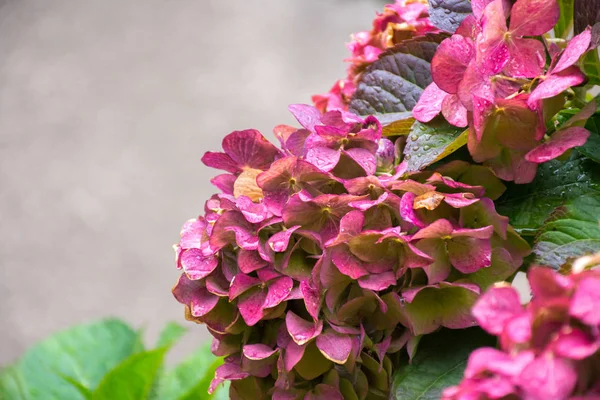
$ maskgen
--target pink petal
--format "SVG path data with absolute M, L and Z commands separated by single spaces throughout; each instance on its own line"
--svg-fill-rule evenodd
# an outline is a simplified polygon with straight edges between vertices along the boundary
M 214 271 L 218 264 L 218 258 L 214 256 L 205 257 L 200 249 L 192 248 L 183 251 L 180 257 L 180 262 L 183 269 L 189 278 L 193 280 L 196 280 L 204 278 Z
M 578 61 L 583 54 L 588 51 L 591 39 L 591 28 L 589 27 L 578 35 L 574 37 L 569 41 L 556 66 L 552 69 L 552 73 L 557 73 L 564 70 L 578 62 Z
M 288 106 L 288 109 L 294 116 L 303 127 L 314 133 L 314 126 L 321 123 L 321 114 L 315 107 L 303 104 L 292 104 Z
M 202 287 L 199 281 L 195 281 L 188 279 L 186 275 L 182 274 L 178 282 L 172 291 L 174 296 L 177 301 L 189 307 L 192 315 L 196 317 L 200 317 L 205 315 L 213 309 L 218 304 L 219 297 L 212 294 L 205 288 Z
M 287 372 L 291 371 L 296 364 L 302 359 L 306 346 L 307 345 L 299 345 L 292 341 L 287 345 L 285 350 L 284 357 L 284 367 Z
M 362 148 L 352 148 L 342 152 L 353 160 L 365 171 L 367 175 L 371 175 L 375 173 L 377 166 L 377 160 L 374 154 L 370 151 L 366 149 Z
M 501 287 L 493 287 L 483 294 L 472 309 L 472 313 L 479 323 L 481 327 L 490 333 L 495 335 L 499 335 L 503 332 L 505 325 L 508 321 L 522 313 L 522 309 L 518 292 L 512 287 L 503 286 Z
M 590 356 L 596 353 L 600 347 L 600 341 L 594 340 L 580 329 L 569 327 L 567 332 L 561 332 L 553 343 L 552 348 L 557 355 L 574 360 L 581 360 Z
M 467 110 L 461 102 L 457 95 L 448 95 L 443 99 L 442 104 L 442 113 L 445 119 L 451 124 L 458 127 L 465 127 L 468 125 L 467 114 Z
M 442 90 L 433 81 L 423 92 L 420 97 L 416 106 L 414 107 L 412 112 L 415 119 L 421 122 L 429 122 L 439 114 L 441 110 L 443 100 L 448 94 Z
M 527 153 L 525 157 L 528 161 L 536 163 L 542 163 L 556 158 L 563 154 L 568 150 L 574 147 L 582 146 L 587 140 L 590 134 L 585 128 L 577 127 L 572 127 L 558 131 L 553 134 L 548 141 L 543 143 Z
M 427 227 L 423 228 L 411 237 L 414 240 L 428 238 L 441 238 L 445 236 L 451 236 L 453 231 L 453 226 L 448 220 L 444 219 L 440 219 L 435 221 Z
M 371 290 L 376 291 L 380 291 L 384 290 L 393 285 L 397 283 L 394 272 L 390 271 L 377 274 L 370 274 L 364 277 L 359 278 L 358 283 L 360 287 Z
M 459 271 L 466 274 L 472 273 L 491 265 L 491 255 L 492 251 L 491 244 L 489 239 L 480 239 L 464 236 L 466 237 L 456 237 L 447 242 L 448 254 L 450 260 L 453 266 Z
M 262 259 L 257 251 L 240 249 L 238 255 L 237 264 L 241 272 L 248 274 L 254 271 L 262 268 L 269 264 L 268 262 Z
M 354 208 L 361 211 L 365 211 L 373 207 L 382 203 L 386 200 L 388 196 L 388 192 L 384 192 L 375 200 L 359 200 L 350 202 L 349 205 Z
M 401 199 L 400 210 L 400 214 L 402 218 L 406 221 L 411 223 L 418 227 L 422 228 L 426 226 L 421 220 L 416 213 L 414 209 L 414 200 L 417 196 L 411 192 L 405 192 Z
M 578 67 L 571 66 L 557 74 L 554 74 L 548 77 L 536 87 L 529 97 L 528 104 L 530 108 L 535 108 L 538 100 L 553 97 L 574 86 L 581 84 L 585 80 L 585 76 Z
M 267 295 L 264 302 L 263 307 L 266 308 L 272 308 L 278 305 L 282 302 L 287 299 L 292 290 L 294 284 L 292 278 L 285 276 L 284 277 L 280 277 L 273 280 L 268 283 Z
M 321 296 L 319 290 L 309 280 L 305 280 L 300 283 L 300 289 L 304 300 L 305 306 L 308 312 L 315 321 L 318 320 L 319 313 L 321 305 Z
M 478 141 L 481 141 L 483 133 L 485 126 L 486 119 L 489 113 L 493 107 L 493 103 L 483 98 L 474 95 L 472 96 L 473 108 L 473 126 L 475 130 L 476 136 Z
M 546 62 L 545 57 L 545 48 L 542 42 L 535 39 L 529 39 L 513 38 L 508 44 L 508 50 L 510 54 L 510 60 L 505 68 L 505 72 L 510 76 L 518 78 L 533 78 L 541 75 L 544 71 L 544 66 Z
M 543 354 L 527 366 L 518 377 L 518 382 L 523 390 L 526 398 L 539 399 L 567 399 L 574 389 L 577 381 L 577 372 L 570 362 L 559 357 L 549 354 Z
M 286 325 L 289 333 L 296 344 L 302 345 L 307 343 L 319 335 L 323 328 L 323 321 L 321 320 L 314 323 L 303 319 L 291 311 L 288 311 L 286 315 Z
M 431 71 L 433 80 L 441 90 L 451 94 L 457 93 L 459 84 L 463 77 L 467 66 L 475 54 L 475 50 L 472 40 L 459 35 L 453 35 L 452 37 L 444 40 L 438 47 L 431 63 Z
M 242 294 L 238 300 L 237 306 L 242 317 L 248 326 L 253 326 L 261 320 L 264 314 L 264 309 L 263 305 L 267 294 L 261 290 L 253 290 Z
M 241 171 L 240 166 L 228 155 L 224 153 L 220 152 L 206 152 L 202 158 L 201 161 L 206 165 L 213 168 L 220 169 L 233 173 L 237 173 Z
M 357 279 L 364 276 L 368 275 L 369 273 L 364 264 L 348 250 L 346 246 L 337 246 L 331 249 L 331 260 L 341 273 L 353 279 Z
M 272 349 L 268 346 L 264 344 L 248 344 L 243 347 L 243 353 L 245 357 L 251 360 L 263 360 L 270 357 L 276 353 L 279 349 Z
M 560 8 L 556 0 L 518 0 L 511 9 L 510 19 L 510 30 L 514 36 L 537 36 L 542 35 L 552 29 L 558 21 L 560 16 Z
M 600 307 L 597 305 L 600 304 L 600 279 L 595 277 L 587 277 L 580 281 L 576 289 L 571 302 L 569 311 L 571 315 L 582 320 L 585 323 L 589 325 L 596 326 L 600 325 Z
M 338 164 L 341 154 L 339 151 L 335 150 L 325 147 L 313 147 L 308 149 L 305 160 L 309 162 L 318 168 L 322 171 L 328 172 L 332 170 Z
M 269 214 L 264 204 L 256 203 L 246 196 L 242 195 L 236 199 L 236 206 L 242 213 L 248 222 L 253 223 L 258 223 L 263 221 L 269 217 Z
M 230 174 L 221 174 L 211 179 L 210 182 L 224 193 L 231 195 L 233 195 L 234 188 L 234 184 L 237 176 Z
M 325 358 L 337 364 L 343 364 L 347 361 L 352 349 L 352 339 L 347 335 L 338 333 L 332 329 L 328 329 L 317 337 L 316 344 L 318 348 Z
M 240 365 L 231 363 L 225 363 L 217 368 L 215 372 L 215 377 L 212 381 L 209 388 L 208 393 L 212 394 L 223 381 L 228 380 L 240 380 L 246 378 L 251 374 L 241 371 Z
M 267 242 L 269 246 L 273 251 L 278 252 L 284 252 L 288 247 L 291 236 L 296 230 L 300 228 L 300 225 L 295 225 L 283 231 L 275 233 L 274 235 L 269 238 Z
M 435 238 L 437 239 L 423 239 L 418 242 L 416 246 L 434 260 L 432 263 L 423 268 L 428 278 L 428 284 L 435 284 L 447 279 L 451 271 L 451 265 L 447 253 L 446 245 L 445 241 Z
M 242 131 L 234 131 L 225 137 L 222 144 L 225 151 L 238 166 L 266 170 L 279 154 L 279 150 L 266 139 L 256 130 L 250 129 Z
M 230 301 L 233 300 L 251 288 L 259 285 L 262 283 L 260 279 L 243 274 L 237 274 L 232 280 L 230 285 L 229 292 L 229 297 Z

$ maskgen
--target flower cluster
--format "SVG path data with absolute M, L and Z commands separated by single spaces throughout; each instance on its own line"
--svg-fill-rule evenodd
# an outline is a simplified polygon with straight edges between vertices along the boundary
M 387 49 L 405 40 L 431 32 L 437 32 L 436 28 L 429 22 L 427 4 L 427 0 L 396 0 L 394 4 L 389 4 L 385 6 L 383 13 L 377 15 L 373 22 L 373 27 L 371 31 L 359 32 L 351 36 L 351 42 L 346 44 L 352 56 L 346 60 L 349 64 L 347 72 L 347 77 L 336 82 L 327 94 L 313 96 L 312 100 L 318 109 L 324 112 L 338 109 L 346 111 L 350 99 L 356 89 L 356 84 L 365 66 L 378 59 L 379 55 Z
M 470 356 L 463 380 L 459 385 L 445 390 L 443 398 L 447 400 L 474 399 L 499 399 L 520 398 L 536 400 L 551 399 L 596 399 L 600 398 L 600 318 L 600 310 L 597 305 L 600 301 L 600 270 L 589 270 L 564 276 L 546 268 L 537 267 L 530 270 L 528 276 L 534 299 L 525 307 L 521 307 L 517 291 L 509 286 L 497 285 L 482 295 L 472 312 L 483 328 L 490 333 L 499 337 L 500 349 L 482 348 L 475 350 Z
M 511 2 L 504 0 L 472 0 L 473 14 L 468 16 L 454 34 L 440 44 L 431 64 L 433 83 L 426 88 L 413 112 L 415 118 L 422 122 L 429 122 L 441 112 L 448 122 L 459 127 L 469 126 L 468 147 L 474 160 L 490 166 L 500 179 L 522 183 L 528 183 L 534 178 L 538 164 L 556 158 L 569 149 L 584 144 L 589 134 L 584 128 L 568 124 L 550 136 L 546 135 L 546 122 L 565 105 L 565 92 L 585 81 L 585 76 L 576 64 L 584 53 L 590 50 L 591 28 L 572 38 L 562 50 L 556 43 L 550 43 L 542 36 L 554 27 L 559 18 L 560 10 L 557 0 L 517 0 L 511 7 Z M 591 108 L 581 119 L 588 118 L 595 109 Z
M 275 147 L 256 130 L 234 131 L 223 139 L 223 152 L 207 152 L 202 159 L 206 165 L 227 171 L 211 180 L 222 192 L 213 196 L 205 203 L 205 215 L 185 223 L 176 250 L 177 267 L 184 271 L 173 290 L 174 297 L 185 306 L 188 319 L 206 324 L 213 337 L 213 354 L 225 357 L 225 364 L 218 369 L 211 389 L 225 380 L 231 380 L 231 398 L 272 398 L 276 399 L 353 398 L 364 399 L 369 395 L 387 398 L 391 374 L 391 361 L 386 355 L 414 345 L 417 337 L 442 327 L 463 328 L 477 324 L 469 312 L 482 289 L 513 274 L 530 248 L 495 210 L 493 202 L 505 188 L 489 169 L 456 160 L 434 171 L 406 174 L 405 164 L 397 164 L 402 144 L 382 137 L 381 126 L 373 116 L 365 119 L 340 111 L 320 112 L 312 106 L 294 105 L 289 107 L 302 127 L 279 126 L 274 129 L 282 149 Z

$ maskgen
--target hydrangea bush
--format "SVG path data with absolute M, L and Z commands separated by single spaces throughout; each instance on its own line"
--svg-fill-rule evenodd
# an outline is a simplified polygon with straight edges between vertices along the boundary
M 314 106 L 295 104 L 288 107 L 299 124 L 274 127 L 277 147 L 255 130 L 235 131 L 223 138 L 223 152 L 206 152 L 203 163 L 224 172 L 210 180 L 220 192 L 206 201 L 203 215 L 184 223 L 179 244 L 175 246 L 177 268 L 183 271 L 172 293 L 185 307 L 186 319 L 205 324 L 213 337 L 212 352 L 226 360 L 217 370 L 210 391 L 228 380 L 233 399 L 376 399 L 399 398 L 495 399 L 512 398 L 543 399 L 592 398 L 600 393 L 599 276 L 593 269 L 598 260 L 589 257 L 573 265 L 574 258 L 600 250 L 600 111 L 588 91 L 600 80 L 600 65 L 595 48 L 600 41 L 600 25 L 593 25 L 600 7 L 566 0 L 430 0 L 398 0 L 375 17 L 372 30 L 352 35 L 348 72 L 327 94 L 313 96 Z M 524 309 L 509 283 L 519 270 L 528 270 L 534 298 Z M 480 346 L 494 343 L 493 336 L 499 336 L 498 349 Z M 462 381 L 462 367 L 472 350 Z M 449 359 L 458 363 L 446 368 Z

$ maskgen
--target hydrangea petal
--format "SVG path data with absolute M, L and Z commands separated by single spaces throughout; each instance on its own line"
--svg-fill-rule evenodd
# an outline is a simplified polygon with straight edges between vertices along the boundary
M 442 103 L 444 98 L 449 95 L 438 87 L 435 82 L 433 82 L 425 88 L 412 112 L 413 115 L 416 120 L 426 123 L 434 119 L 440 112 L 442 108 Z
M 348 359 L 352 350 L 352 339 L 347 335 L 338 333 L 332 329 L 327 329 L 316 338 L 316 344 L 319 350 L 323 355 L 324 357 L 337 364 L 344 364 Z
M 577 66 L 572 66 L 567 68 L 559 73 L 550 75 L 536 87 L 529 97 L 528 104 L 531 108 L 534 108 L 539 100 L 553 97 L 561 93 L 571 87 L 578 85 L 585 81 L 585 76 Z
M 577 380 L 577 374 L 575 370 L 568 361 L 550 354 L 543 354 L 530 363 L 521 373 L 517 379 L 527 398 L 544 399 L 562 399 L 567 398 L 572 392 L 575 387 Z
M 288 311 L 285 318 L 285 322 L 289 333 L 296 344 L 300 345 L 304 345 L 319 335 L 320 335 L 323 328 L 323 321 L 321 320 L 315 322 L 307 321 L 297 315 L 293 311 Z
M 182 274 L 172 292 L 177 301 L 189 307 L 191 314 L 195 317 L 202 317 L 212 310 L 218 304 L 219 297 L 212 294 L 197 281 L 190 280 L 185 274 Z
M 501 334 L 506 323 L 511 319 L 519 315 L 523 312 L 521 306 L 519 295 L 514 288 L 506 286 L 494 287 L 483 294 L 473 308 L 472 312 L 482 328 L 492 334 L 497 335 Z
M 457 95 L 448 95 L 443 99 L 442 104 L 442 113 L 444 117 L 451 124 L 458 127 L 468 127 L 467 110 L 462 103 Z
M 370 274 L 366 276 L 359 278 L 358 283 L 361 288 L 377 291 L 381 291 L 384 290 L 393 285 L 397 283 L 395 275 L 393 271 L 388 271 L 383 273 L 375 274 Z
M 180 262 L 183 269 L 189 278 L 193 280 L 196 280 L 204 278 L 214 271 L 218 265 L 218 261 L 217 257 L 213 256 L 206 257 L 200 249 L 192 248 L 183 251 L 180 256 Z
M 575 147 L 582 146 L 587 140 L 590 134 L 585 128 L 579 127 L 568 127 L 570 128 L 563 129 L 553 134 L 549 140 L 536 147 L 525 155 L 526 160 L 536 163 L 543 163 L 556 158 L 563 154 L 568 150 Z
M 593 355 L 600 349 L 600 340 L 595 340 L 581 330 L 569 328 L 568 332 L 561 332 L 553 343 L 552 346 L 555 353 L 560 356 L 571 359 L 576 360 L 584 359 Z
M 253 326 L 259 322 L 262 318 L 264 313 L 264 309 L 263 305 L 266 298 L 266 293 L 262 290 L 251 290 L 242 294 L 238 299 L 237 306 L 244 321 L 248 326 Z
M 272 349 L 268 346 L 264 344 L 258 343 L 256 344 L 248 344 L 243 347 L 243 355 L 247 358 L 251 360 L 263 360 L 268 358 L 278 352 L 278 349 Z
M 505 68 L 505 72 L 510 76 L 517 78 L 533 78 L 542 74 L 544 70 L 545 61 L 545 48 L 542 42 L 535 39 L 529 39 L 513 38 L 508 44 L 508 50 L 510 54 L 510 59 Z
M 274 146 L 259 132 L 253 129 L 238 131 L 232 132 L 223 139 L 222 146 L 226 154 L 243 169 L 244 167 L 263 170 L 267 169 L 269 166 L 280 153 L 278 149 Z
M 442 91 L 451 94 L 457 93 L 459 84 L 462 79 L 467 66 L 475 54 L 475 49 L 471 39 L 458 35 L 454 35 L 440 43 L 431 62 L 431 71 L 433 80 Z
M 569 311 L 571 315 L 582 320 L 585 323 L 589 325 L 596 326 L 600 325 L 600 307 L 597 306 L 600 304 L 600 278 L 594 277 L 587 277 L 579 282 L 572 299 Z
M 553 73 L 558 73 L 577 63 L 582 55 L 589 50 L 591 38 L 591 28 L 589 27 L 578 35 L 574 36 L 567 44 L 567 45 L 559 60 L 552 70 Z
M 518 0 L 511 9 L 510 31 L 516 36 L 537 36 L 542 35 L 552 29 L 558 21 L 560 16 L 560 8 L 557 0 Z
M 466 237 L 457 237 L 447 242 L 448 254 L 449 258 L 453 266 L 459 271 L 466 274 L 472 273 L 491 265 L 491 256 L 492 250 L 490 241 L 487 239 L 480 239 L 464 236 Z
M 308 312 L 315 321 L 318 320 L 319 313 L 321 305 L 321 297 L 319 291 L 310 280 L 305 280 L 300 283 L 300 289 L 304 300 L 305 306 Z

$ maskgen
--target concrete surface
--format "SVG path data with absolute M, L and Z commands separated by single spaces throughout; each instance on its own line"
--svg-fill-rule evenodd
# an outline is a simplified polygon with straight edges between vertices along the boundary
M 174 267 L 171 245 L 177 241 L 181 223 L 201 212 L 204 200 L 214 192 L 208 181 L 214 173 L 199 162 L 205 150 L 220 148 L 221 137 L 233 130 L 254 127 L 270 137 L 273 125 L 293 122 L 286 109 L 288 103 L 309 102 L 311 93 L 324 92 L 344 72 L 345 43 L 352 32 L 369 28 L 375 9 L 385 2 L 365 0 L 0 0 L 0 365 L 14 360 L 31 344 L 54 331 L 78 323 L 113 314 L 145 328 L 151 341 L 167 320 L 183 320 L 183 311 L 169 293 L 179 274 Z M 193 325 L 193 332 L 177 350 L 181 354 L 205 337 L 204 328 Z

